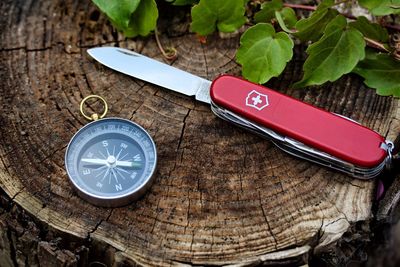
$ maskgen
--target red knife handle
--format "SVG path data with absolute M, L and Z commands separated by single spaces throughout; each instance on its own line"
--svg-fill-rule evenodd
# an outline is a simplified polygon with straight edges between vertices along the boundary
M 386 139 L 374 131 L 350 120 L 313 106 L 273 90 L 230 75 L 223 75 L 213 81 L 210 91 L 211 100 L 216 105 L 232 112 L 252 122 L 303 143 L 322 152 L 327 153 L 337 158 L 360 167 L 369 168 L 375 167 L 382 163 L 387 156 L 387 151 L 383 148 Z

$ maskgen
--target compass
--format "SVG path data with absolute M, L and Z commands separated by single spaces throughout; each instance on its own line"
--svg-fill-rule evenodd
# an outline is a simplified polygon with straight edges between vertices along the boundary
M 129 120 L 118 118 L 103 118 L 107 110 L 107 105 L 104 99 L 98 96 L 92 95 L 85 98 L 81 103 L 81 112 L 87 118 L 94 119 L 94 121 L 86 125 L 77 132 L 70 141 L 66 151 L 65 162 L 67 173 L 72 184 L 82 198 L 96 205 L 110 207 L 122 206 L 138 198 L 143 195 L 150 185 L 155 171 L 157 160 L 156 146 L 150 135 L 139 125 Z M 100 116 L 95 114 L 90 117 L 83 112 L 83 105 L 89 98 L 97 98 L 102 100 L 105 106 L 105 112 Z

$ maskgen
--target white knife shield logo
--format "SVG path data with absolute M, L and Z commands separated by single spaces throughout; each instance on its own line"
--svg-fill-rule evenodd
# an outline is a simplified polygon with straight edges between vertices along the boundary
M 260 111 L 269 105 L 268 98 L 268 96 L 259 92 L 255 90 L 252 90 L 248 95 L 246 98 L 246 106 L 248 106 L 256 109 Z

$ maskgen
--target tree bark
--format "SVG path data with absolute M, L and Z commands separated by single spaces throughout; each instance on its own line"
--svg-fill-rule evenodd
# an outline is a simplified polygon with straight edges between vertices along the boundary
M 90 264 L 115 265 L 237 265 L 307 263 L 310 256 L 321 254 L 332 249 L 347 231 L 357 234 L 366 230 L 355 227 L 371 220 L 377 180 L 358 180 L 292 157 L 276 148 L 272 143 L 215 117 L 208 106 L 192 99 L 115 72 L 94 62 L 86 53 L 86 48 L 104 45 L 129 48 L 164 62 L 153 37 L 127 40 L 113 30 L 111 26 L 89 1 L 15 1 L 7 0 L 0 3 L 1 48 L 0 91 L 0 136 L 0 185 L 3 191 L 0 220 L 0 266 L 84 266 Z M 70 186 L 64 167 L 64 155 L 66 147 L 73 134 L 88 122 L 79 114 L 79 102 L 88 94 L 97 94 L 106 98 L 110 106 L 109 116 L 129 119 L 143 126 L 152 135 L 158 148 L 159 163 L 154 184 L 143 198 L 125 207 L 108 209 L 94 206 L 79 198 Z M 354 119 L 393 140 L 398 136 L 400 128 L 400 104 L 398 99 L 376 95 L 374 90 L 365 87 L 359 78 L 348 75 L 334 83 L 308 89 L 290 90 L 290 84 L 300 79 L 304 52 L 298 46 L 294 59 L 280 77 L 270 82 L 268 86 L 309 103 Z M 216 35 L 209 37 L 206 44 L 200 43 L 194 34 L 189 33 L 183 16 L 166 22 L 160 30 L 162 43 L 177 49 L 179 57 L 169 64 L 211 80 L 223 72 L 240 76 L 240 69 L 234 60 L 240 37 L 221 38 Z M 393 179 L 392 173 L 381 178 Z

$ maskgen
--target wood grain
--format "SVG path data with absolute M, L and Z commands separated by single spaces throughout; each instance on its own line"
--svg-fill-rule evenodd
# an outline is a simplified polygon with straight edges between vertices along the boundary
M 322 251 L 339 239 L 353 223 L 370 219 L 372 215 L 371 209 L 374 199 L 375 181 L 361 181 L 294 158 L 282 152 L 267 141 L 216 118 L 207 106 L 192 99 L 117 73 L 92 61 L 86 53 L 86 49 L 93 46 L 114 45 L 131 49 L 162 61 L 162 57 L 152 37 L 127 40 L 117 33 L 89 1 L 8 1 L 0 3 L 1 48 L 0 55 L 0 130 L 0 185 L 14 207 L 6 210 L 1 221 L 6 225 L 9 217 L 15 209 L 32 217 L 38 228 L 44 227 L 55 236 L 74 241 L 69 247 L 73 252 L 54 249 L 53 244 L 36 242 L 33 248 L 39 256 L 33 259 L 24 250 L 2 250 L 4 255 L 22 262 L 49 261 L 50 266 L 62 262 L 73 265 L 83 261 L 76 249 L 82 245 L 95 251 L 100 245 L 107 254 L 85 253 L 93 258 L 108 259 L 129 264 L 150 265 L 202 264 L 213 265 L 235 264 L 240 265 L 297 261 L 308 261 L 302 256 Z M 82 200 L 73 192 L 64 169 L 64 155 L 66 146 L 74 133 L 87 122 L 79 113 L 79 101 L 88 94 L 97 94 L 106 98 L 110 106 L 109 115 L 129 119 L 142 125 L 153 137 L 158 148 L 159 165 L 154 184 L 142 199 L 125 207 L 110 209 L 95 207 Z M 300 79 L 304 52 L 300 47 L 284 74 L 270 82 L 268 86 L 325 109 L 348 116 L 392 139 L 396 138 L 400 130 L 400 107 L 398 99 L 377 96 L 374 91 L 365 87 L 360 79 L 350 75 L 334 83 L 315 88 L 297 90 L 289 89 L 290 84 Z M 171 35 L 165 30 L 161 37 L 163 44 L 175 47 L 180 55 L 171 65 L 211 80 L 222 73 L 240 75 L 240 70 L 233 58 L 239 41 L 237 36 L 225 39 L 215 36 L 209 37 L 206 44 L 201 44 L 194 35 L 187 32 Z M 22 242 L 18 233 L 14 239 L 5 232 L 0 232 L 7 242 Z M 13 261 L 4 260 L 11 267 Z

